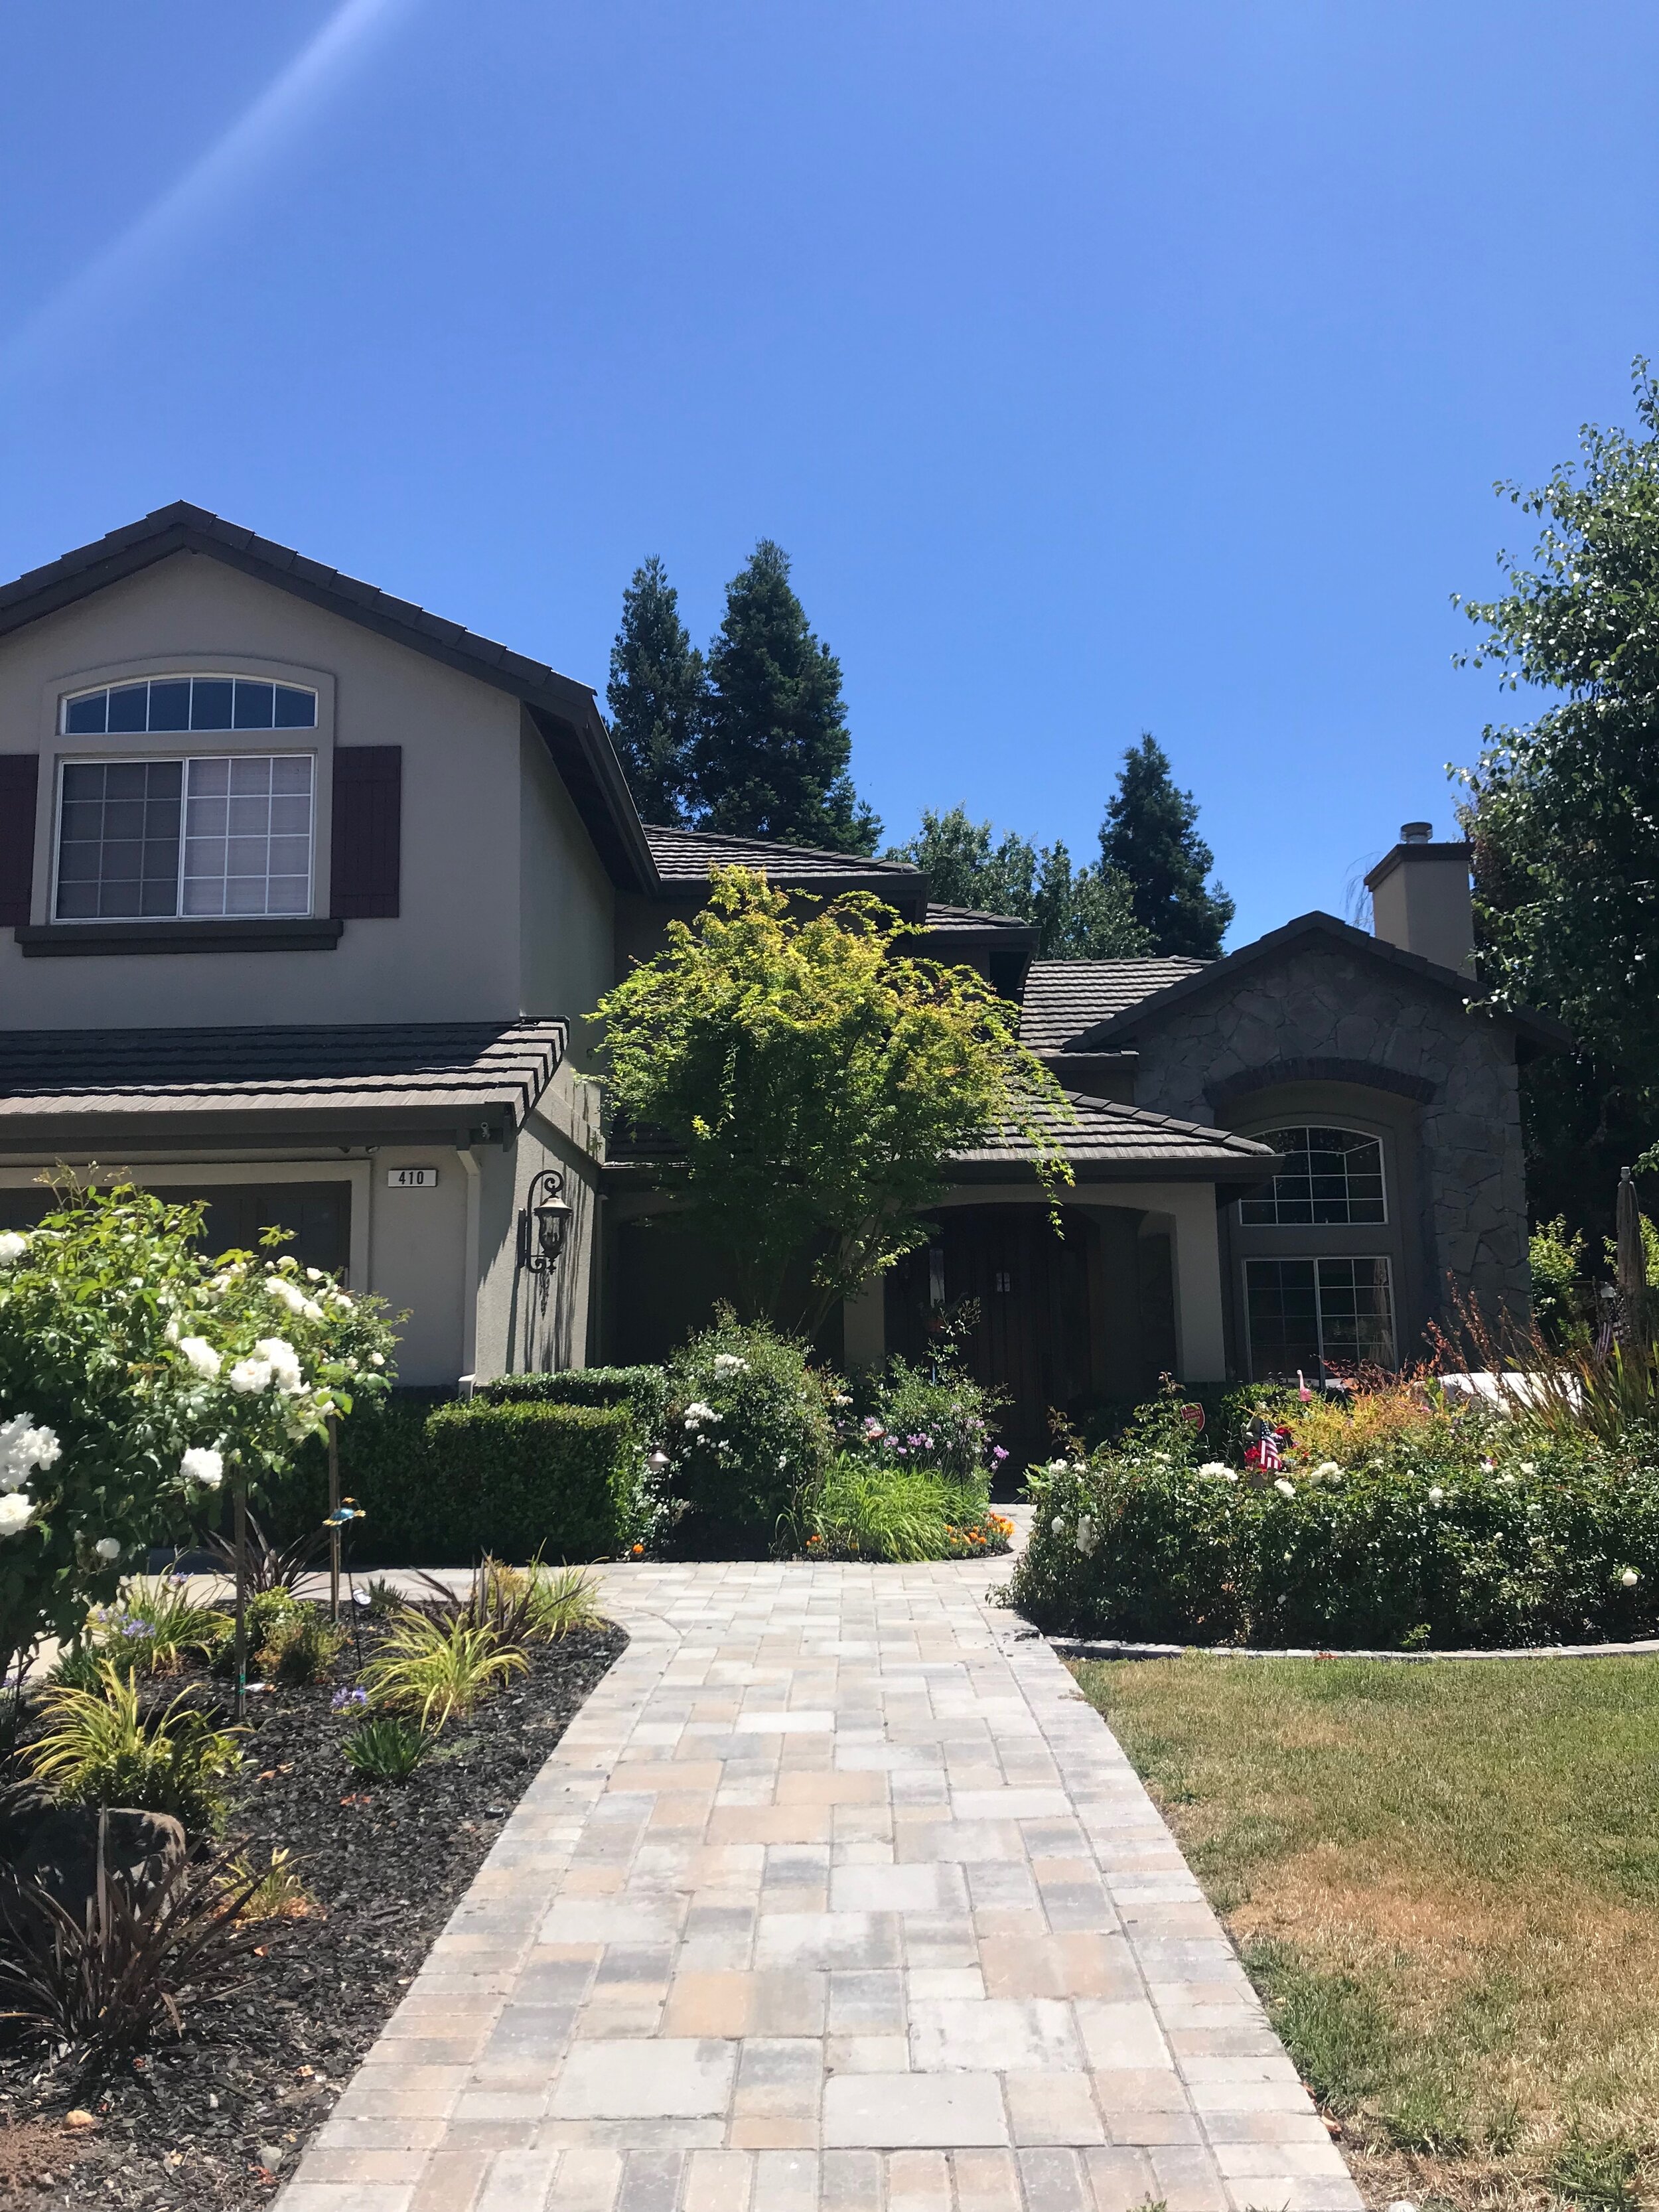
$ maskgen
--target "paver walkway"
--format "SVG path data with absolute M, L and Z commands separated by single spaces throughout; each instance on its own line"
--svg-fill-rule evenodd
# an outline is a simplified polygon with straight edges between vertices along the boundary
M 1170 2212 L 1357 2212 L 1361 2200 L 1167 1830 L 1113 1738 L 1047 1646 L 986 1597 L 1006 1569 L 986 1565 L 894 1568 L 746 1565 L 623 1567 L 606 1572 L 604 1601 L 634 1638 L 521 1802 L 428 1963 L 287 2187 L 281 2212 L 1090 2212 L 1164 2201 Z

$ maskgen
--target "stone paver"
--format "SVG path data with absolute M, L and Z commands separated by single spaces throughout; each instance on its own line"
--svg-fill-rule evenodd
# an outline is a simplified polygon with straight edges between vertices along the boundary
M 281 2197 L 282 2212 L 1124 2212 L 1159 2199 L 1173 2212 L 1359 2212 L 1361 2200 L 1178 1850 L 1114 1739 L 1046 1644 L 988 1600 L 1003 1570 L 991 1564 L 895 1568 L 750 1564 L 606 1570 L 604 1602 L 633 1638 L 519 1806 L 414 1984 Z

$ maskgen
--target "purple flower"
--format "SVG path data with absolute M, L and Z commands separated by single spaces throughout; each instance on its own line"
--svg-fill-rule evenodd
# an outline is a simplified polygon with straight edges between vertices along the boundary
M 331 1711 L 338 1711 L 364 1705 L 368 1702 L 368 1692 L 361 1687 L 337 1689 L 331 1700 Z
M 999 1463 L 1006 1459 L 1009 1455 L 1004 1448 L 999 1445 L 993 1448 L 992 1455 L 994 1461 Z
M 143 1620 L 130 1620 L 122 1625 L 121 1634 L 127 1638 L 153 1637 L 155 1632 L 152 1625 Z

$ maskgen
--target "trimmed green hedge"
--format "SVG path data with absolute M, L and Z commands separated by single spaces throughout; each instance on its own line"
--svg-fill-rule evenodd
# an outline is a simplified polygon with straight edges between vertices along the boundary
M 485 1551 L 520 1561 L 540 1551 L 548 1560 L 584 1561 L 628 1549 L 641 1512 L 641 1445 L 635 1415 L 625 1406 L 444 1401 L 401 1393 L 380 1410 L 354 1414 L 340 1423 L 341 1487 L 365 1513 L 349 1534 L 349 1555 L 353 1566 L 465 1565 Z M 295 1474 L 258 1510 L 269 1532 L 283 1541 L 319 1525 L 327 1511 L 326 1451 L 319 1443 L 302 1452 Z
M 547 1403 L 588 1407 L 625 1407 L 633 1409 L 653 1441 L 660 1429 L 667 1400 L 667 1376 L 664 1368 L 648 1365 L 614 1367 L 597 1367 L 515 1374 L 495 1378 L 477 1387 L 475 1399 L 495 1404 L 519 1402 Z

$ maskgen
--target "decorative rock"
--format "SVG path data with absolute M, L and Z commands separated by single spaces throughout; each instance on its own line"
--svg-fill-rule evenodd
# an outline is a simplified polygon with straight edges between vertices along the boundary
M 37 1825 L 27 1847 L 15 1863 L 19 1878 L 47 1890 L 75 1918 L 81 1919 L 96 1891 L 100 1810 L 94 1807 L 58 1806 Z M 169 1881 L 186 1859 L 185 1830 L 173 1816 L 131 1808 L 111 1808 L 106 1816 L 105 1863 L 111 1875 L 122 1876 L 131 1896 L 146 1895 Z
M 0 1788 L 0 1863 L 15 1865 L 40 1824 L 56 1808 L 52 1793 L 46 1785 L 34 1782 L 21 1782 Z

